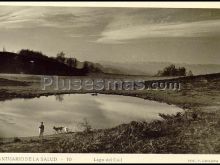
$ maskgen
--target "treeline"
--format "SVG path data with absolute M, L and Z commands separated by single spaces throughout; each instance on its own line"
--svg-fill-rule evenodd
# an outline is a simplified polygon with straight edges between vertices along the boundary
M 70 57 L 66 57 L 66 54 L 62 51 L 59 53 L 58 53 L 55 59 L 62 63 L 63 63 L 70 67 L 77 68 L 83 68 L 84 71 L 90 73 L 103 73 L 102 69 L 101 68 L 102 66 L 98 64 L 93 63 L 88 61 L 81 62 L 76 59 L 77 58 Z M 82 63 L 83 67 L 78 66 L 79 63 Z
M 192 71 L 187 72 L 185 67 L 178 67 L 178 68 L 174 65 L 173 64 L 171 65 L 166 67 L 162 70 L 159 70 L 156 76 L 193 76 L 193 75 Z
M 56 75 L 73 76 L 75 75 L 80 76 L 87 75 L 94 70 L 94 67 L 89 65 L 86 62 L 81 68 L 77 68 L 77 62 L 80 62 L 73 58 L 66 58 L 65 55 L 60 56 L 60 52 L 55 58 L 53 57 L 49 57 L 44 54 L 41 52 L 31 50 L 27 49 L 23 49 L 18 52 L 19 53 L 5 52 L 7 51 L 0 52 L 0 73 L 12 73 L 21 74 L 19 73 L 28 74 L 49 75 Z

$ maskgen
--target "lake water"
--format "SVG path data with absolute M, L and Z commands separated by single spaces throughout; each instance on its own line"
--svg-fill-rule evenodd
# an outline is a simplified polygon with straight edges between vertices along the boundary
M 104 95 L 100 94 L 97 96 L 92 96 L 89 94 L 70 94 L 72 95 L 52 96 L 29 99 L 17 99 L 1 102 L 0 103 L 0 137 L 13 137 L 36 136 L 38 135 L 38 128 L 42 120 L 45 125 L 45 134 L 54 134 L 53 126 L 65 126 L 69 128 L 73 131 L 79 131 L 82 129 L 79 123 L 82 123 L 86 119 L 93 129 L 110 128 L 124 123 L 128 123 L 132 121 L 150 121 L 158 119 L 161 119 L 158 114 L 160 113 L 169 114 L 174 114 L 178 112 L 182 112 L 183 110 L 173 105 L 146 100 L 134 97 L 111 95 Z

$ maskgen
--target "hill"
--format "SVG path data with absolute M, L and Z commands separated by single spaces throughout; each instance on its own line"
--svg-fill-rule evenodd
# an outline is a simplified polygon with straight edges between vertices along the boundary
M 173 64 L 177 67 L 184 67 L 188 70 L 187 71 L 191 70 L 194 75 L 207 74 L 215 73 L 219 73 L 220 71 L 220 65 L 218 64 L 191 64 L 179 63 L 161 62 L 114 62 L 104 61 L 100 61 L 103 67 L 112 68 L 116 69 L 114 70 L 119 70 L 125 74 L 140 75 L 147 75 L 151 76 L 157 74 L 158 71 L 172 64 Z
M 53 58 L 48 57 L 38 52 L 28 51 L 30 52 L 22 53 L 2 52 L 0 52 L 0 73 L 6 73 L 21 74 L 48 75 L 53 75 L 74 76 L 83 76 L 89 73 L 85 68 L 80 69 L 72 67 L 67 66 L 66 64 L 62 63 L 57 60 Z
M 73 58 L 67 58 L 63 57 L 63 59 L 59 59 L 54 57 L 49 57 L 45 55 L 40 52 L 38 52 L 26 49 L 22 49 L 19 53 L 5 52 L 0 52 L 0 73 L 18 74 L 22 74 L 45 75 L 49 75 L 72 76 L 83 76 L 93 74 L 101 74 L 105 73 L 110 74 L 124 74 L 124 72 L 122 72 L 118 69 L 116 69 L 109 67 L 105 67 L 98 63 L 94 63 L 89 61 L 78 61 L 77 59 Z

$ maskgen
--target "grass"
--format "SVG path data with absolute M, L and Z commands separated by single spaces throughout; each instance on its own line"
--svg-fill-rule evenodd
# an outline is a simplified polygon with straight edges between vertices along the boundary
M 181 78 L 180 78 L 176 79 L 181 82 L 183 86 L 181 91 L 150 91 L 146 90 L 142 91 L 101 91 L 100 93 L 131 96 L 151 100 L 173 104 L 185 109 L 185 113 L 179 113 L 175 115 L 169 115 L 159 114 L 164 119 L 161 121 L 154 121 L 149 123 L 145 122 L 134 121 L 128 124 L 123 124 L 111 129 L 94 130 L 87 132 L 81 132 L 65 134 L 45 136 L 43 141 L 35 137 L 18 138 L 22 141 L 16 143 L 11 138 L 1 140 L 0 151 L 3 152 L 47 152 L 96 153 L 192 153 L 209 154 L 220 153 L 220 74 L 218 74 Z M 3 81 L 0 82 L 0 92 L 1 100 L 17 98 L 28 98 L 37 97 L 44 95 L 62 94 L 68 92 L 58 91 L 54 92 L 53 90 L 41 91 L 39 87 L 39 77 L 32 76 L 30 77 L 15 77 L 9 81 L 18 81 L 18 85 L 14 84 L 10 86 L 5 85 Z M 73 93 L 76 91 L 71 91 L 67 93 Z M 79 91 L 82 93 L 86 93 L 86 91 Z M 27 82 L 29 86 L 25 86 Z M 5 78 L 6 81 L 10 80 Z M 0 76 L 3 80 L 4 78 Z

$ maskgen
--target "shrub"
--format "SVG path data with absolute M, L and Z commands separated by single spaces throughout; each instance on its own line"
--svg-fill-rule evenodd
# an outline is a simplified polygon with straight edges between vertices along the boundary
M 84 119 L 83 122 L 80 123 L 80 125 L 83 129 L 84 132 L 91 132 L 92 128 L 88 121 L 86 120 L 88 119 Z
M 158 71 L 157 76 L 186 76 L 186 71 L 185 67 L 182 67 L 176 68 L 175 65 L 173 65 L 173 64 L 169 66 L 164 68 L 162 71 L 160 71 L 162 70 Z
M 17 142 L 22 142 L 20 141 L 22 140 L 17 137 L 15 137 L 14 140 L 15 144 Z

